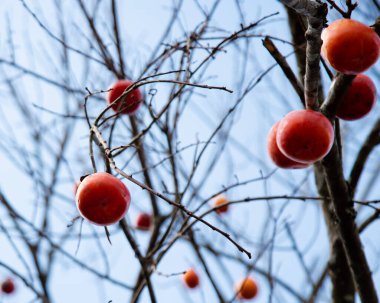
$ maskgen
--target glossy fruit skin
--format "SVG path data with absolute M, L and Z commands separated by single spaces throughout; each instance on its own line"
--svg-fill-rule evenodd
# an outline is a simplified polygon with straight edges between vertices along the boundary
M 256 281 L 250 277 L 248 277 L 236 283 L 236 287 L 237 297 L 240 299 L 252 299 L 257 296 L 258 291 L 258 287 Z
M 277 130 L 276 141 L 280 150 L 284 155 L 292 160 L 303 163 L 310 163 L 323 159 L 331 149 L 334 139 L 334 130 L 329 120 L 321 113 L 311 110 L 296 110 L 289 113 L 281 120 Z
M 278 147 L 276 138 L 277 134 L 277 130 L 280 123 L 280 121 L 277 121 L 272 127 L 269 132 L 267 140 L 267 147 L 268 153 L 271 159 L 274 163 L 276 165 L 281 168 L 288 169 L 299 169 L 308 167 L 311 164 L 297 162 L 290 159 L 283 154 Z
M 6 294 L 12 294 L 15 290 L 15 285 L 12 279 L 10 278 L 8 278 L 2 282 L 1 285 L 1 292 L 2 292 Z
M 104 226 L 110 225 L 116 223 L 122 219 L 129 208 L 131 197 L 128 189 L 119 179 L 108 173 L 102 172 L 98 172 L 90 175 L 83 179 L 78 188 L 76 196 L 76 204 L 81 216 L 90 222 L 97 225 Z
M 187 287 L 192 289 L 197 287 L 199 284 L 199 278 L 196 272 L 192 269 L 188 269 L 184 275 L 183 274 L 183 279 L 184 283 Z
M 217 195 L 219 196 L 214 197 L 214 205 L 212 206 L 216 207 L 218 206 L 229 202 L 226 196 L 222 195 Z M 226 213 L 228 211 L 229 207 L 229 205 L 226 205 L 217 209 L 215 209 L 215 212 L 219 214 Z
M 333 22 L 325 29 L 323 31 L 321 37 L 323 41 L 322 50 L 321 48 L 322 55 L 330 64 L 333 68 L 342 73 L 347 74 L 358 74 L 363 72 L 372 66 L 378 59 L 380 52 L 380 39 L 374 30 L 367 25 L 351 19 L 341 19 Z
M 146 213 L 141 213 L 137 216 L 135 225 L 137 229 L 145 231 L 149 230 L 151 226 L 152 221 L 152 217 L 150 214 Z
M 129 93 L 124 99 L 125 100 L 121 99 L 113 105 L 112 104 L 112 109 L 116 112 L 123 114 L 127 114 L 131 115 L 137 111 L 141 104 L 142 97 L 141 93 L 139 89 L 135 89 Z M 135 83 L 129 80 L 118 80 L 111 88 L 113 89 L 108 92 L 107 99 L 108 104 L 110 104 L 114 101 L 130 86 Z
M 346 120 L 356 120 L 362 118 L 370 112 L 374 106 L 376 101 L 376 94 L 377 94 L 375 85 L 371 79 L 367 76 L 363 74 L 359 74 L 354 79 L 344 95 L 337 109 L 336 116 L 341 119 Z

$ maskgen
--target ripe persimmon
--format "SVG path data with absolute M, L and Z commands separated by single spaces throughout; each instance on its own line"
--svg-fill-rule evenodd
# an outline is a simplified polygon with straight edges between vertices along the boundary
M 192 269 L 188 269 L 183 275 L 183 279 L 184 283 L 187 287 L 192 289 L 198 286 L 199 284 L 199 278 L 196 272 Z
M 277 130 L 276 141 L 279 149 L 284 155 L 294 161 L 305 163 L 315 162 L 322 159 L 331 149 L 334 139 L 334 130 L 331 123 L 324 115 L 319 112 L 311 110 L 296 110 L 289 113 L 281 120 Z
M 137 216 L 135 225 L 137 229 L 147 231 L 145 230 L 149 230 L 152 222 L 152 218 L 151 214 L 145 213 L 141 213 Z
M 110 174 L 103 172 L 98 172 L 85 177 L 79 186 L 76 195 L 76 205 L 82 217 L 97 225 L 106 226 L 116 223 L 123 218 L 129 207 L 131 198 L 129 191 L 122 181 Z
M 6 278 L 1 284 L 1 292 L 5 293 L 6 294 L 12 294 L 15 290 L 15 285 L 13 279 L 9 278 Z
M 277 130 L 280 123 L 280 121 L 277 121 L 272 127 L 269 132 L 267 142 L 267 148 L 269 155 L 271 159 L 278 167 L 288 169 L 296 169 L 305 168 L 309 166 L 311 164 L 306 163 L 302 163 L 295 161 L 294 161 L 287 157 L 282 153 L 278 147 L 276 139 L 277 134 Z
M 140 107 L 141 103 L 142 97 L 141 93 L 139 89 L 134 89 L 125 96 L 118 101 L 112 105 L 112 109 L 117 112 L 124 114 L 132 114 Z M 119 80 L 113 85 L 108 93 L 107 100 L 108 104 L 110 104 L 120 97 L 127 88 L 134 84 L 134 82 L 127 80 Z
M 214 207 L 217 207 L 226 203 L 228 203 L 228 200 L 226 196 L 224 195 L 218 195 L 212 200 L 214 201 L 213 204 Z M 219 214 L 227 212 L 229 207 L 228 205 L 225 205 L 220 207 L 216 209 L 215 208 L 215 212 Z
M 363 72 L 373 65 L 378 59 L 380 52 L 380 39 L 376 32 L 370 27 L 360 22 L 350 19 L 341 19 L 333 22 L 322 32 L 321 38 L 323 41 L 322 50 L 321 48 L 322 55 L 330 64 L 333 68 L 342 73 L 347 74 L 358 74 Z
M 249 277 L 247 277 L 237 283 L 236 286 L 237 297 L 240 299 L 252 299 L 257 296 L 258 291 L 258 287 L 256 282 L 253 278 Z
M 337 109 L 336 116 L 344 120 L 356 120 L 361 118 L 368 114 L 371 110 L 375 104 L 376 100 L 376 87 L 372 80 L 367 76 L 363 74 L 360 74 L 355 77 L 350 86 L 342 97 L 341 102 Z

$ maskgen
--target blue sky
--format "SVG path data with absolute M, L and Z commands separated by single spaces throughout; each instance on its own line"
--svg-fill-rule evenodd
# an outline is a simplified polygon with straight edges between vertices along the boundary
M 305 279 L 298 260 L 294 254 L 284 227 L 285 222 L 289 223 L 312 271 L 313 278 L 317 278 L 328 258 L 328 244 L 321 211 L 316 201 L 260 201 L 231 207 L 231 212 L 221 219 L 212 214 L 206 218 L 223 229 L 223 221 L 230 223 L 244 244 L 253 254 L 255 263 L 260 250 L 272 236 L 274 225 L 266 223 L 268 216 L 278 217 L 275 251 L 272 261 L 272 272 L 292 285 L 304 296 L 311 290 L 304 287 Z M 204 199 L 237 180 L 245 180 L 269 174 L 275 168 L 266 155 L 266 136 L 271 125 L 292 109 L 300 108 L 296 95 L 278 68 L 274 68 L 244 99 L 237 109 L 230 127 L 232 139 L 225 147 L 221 162 L 199 192 Z M 241 94 L 240 87 L 244 87 L 274 63 L 262 45 L 261 38 L 251 38 L 247 60 L 236 46 L 230 46 L 213 61 L 203 77 L 208 85 L 225 86 L 235 91 L 232 95 L 221 91 L 197 90 L 180 122 L 178 136 L 181 146 L 207 139 L 215 127 Z M 4 82 L 5 77 L 18 77 L 14 81 L 35 118 L 45 126 L 51 127 L 51 133 L 46 138 L 53 150 L 58 147 L 54 139 L 64 127 L 64 122 L 52 114 L 39 110 L 34 104 L 56 112 L 77 111 L 83 103 L 83 96 L 67 96 L 55 86 L 33 78 L 7 66 L 2 71 L 0 85 L 1 111 L 17 134 L 16 141 L 30 151 L 34 148 L 28 144 L 30 125 L 26 125 L 9 95 L 9 91 Z M 60 48 L 34 20 L 19 1 L 3 0 L 4 4 L 0 8 L 0 58 L 10 60 L 8 23 L 11 27 L 16 62 L 26 68 L 50 78 L 61 79 Z M 171 1 L 118 1 L 125 60 L 132 77 L 137 77 L 161 35 L 170 15 Z M 49 284 L 54 302 L 127 302 L 130 292 L 101 280 L 59 254 Z M 106 240 L 102 229 L 83 222 L 83 236 L 96 231 L 99 240 L 82 238 L 76 258 L 101 272 L 107 269 L 102 253 L 107 255 L 111 277 L 129 284 L 133 284 L 139 265 L 125 238 L 112 226 L 112 247 Z M 177 243 L 158 266 L 158 271 L 168 274 L 184 271 L 190 266 L 199 270 L 202 288 L 190 292 L 184 288 L 178 276 L 167 278 L 156 274 L 152 276 L 159 302 L 217 302 L 209 282 L 189 244 L 184 241 Z M 77 215 L 71 190 L 73 182 L 81 175 L 90 171 L 87 142 L 88 130 L 83 120 L 71 124 L 73 131 L 67 153 L 70 169 L 65 169 L 60 178 L 59 192 L 68 199 L 54 198 L 52 217 L 54 234 L 66 231 L 68 222 Z M 38 200 L 33 183 L 12 163 L 4 152 L 0 151 L 1 169 L 0 186 L 21 214 L 38 223 L 43 213 L 34 205 Z M 304 179 L 299 195 L 315 196 L 312 169 L 298 171 L 278 171 L 266 182 L 255 182 L 229 191 L 228 196 L 235 200 L 266 195 L 292 194 L 292 189 Z M 286 24 L 286 14 L 278 1 L 241 1 L 246 25 L 268 14 L 280 12 L 255 30 L 255 34 L 267 34 L 289 40 L 289 33 Z M 86 86 L 93 90 L 107 89 L 116 79 L 100 65 L 92 64 L 88 70 L 81 56 L 70 53 L 70 85 L 83 90 Z M 75 0 L 61 2 L 68 39 L 77 49 L 85 48 L 87 31 Z M 232 283 L 245 275 L 244 268 L 226 260 L 217 260 L 206 254 L 211 267 L 226 296 L 231 299 L 233 292 Z M 344 124 L 347 172 L 359 145 L 379 111 L 377 106 L 372 114 L 356 124 Z M 183 32 L 189 32 L 203 19 L 193 1 L 185 1 L 179 20 L 170 36 L 163 41 L 169 43 L 183 39 Z M 241 19 L 232 0 L 226 0 L 220 5 L 212 22 L 212 26 L 230 33 L 240 28 Z M 58 13 L 52 1 L 26 1 L 51 33 L 59 33 Z M 131 223 L 139 210 L 151 210 L 147 195 L 134 185 L 126 182 L 132 194 L 132 206 L 126 217 Z M 25 269 L 4 235 L 0 235 L 0 260 L 11 265 L 25 275 Z M 221 236 L 197 223 L 199 238 L 211 239 L 217 247 L 233 255 L 240 256 L 239 252 Z M 375 241 L 375 225 L 364 234 L 363 242 L 368 244 L 368 259 L 374 269 L 377 265 L 377 252 L 371 243 Z M 31 292 L 18 280 L 18 293 L 12 297 L 2 299 L 4 303 L 31 302 Z M 219 150 L 221 138 L 217 137 L 215 146 L 209 147 L 195 183 L 204 182 L 201 178 L 207 171 L 207 164 Z M 168 95 L 169 87 L 163 84 L 155 84 L 143 89 L 146 95 L 150 89 L 157 89 L 154 106 L 159 107 Z M 260 294 L 254 302 L 268 302 L 268 282 L 254 270 L 252 274 L 260 284 Z M 62 247 L 73 256 L 78 244 L 79 223 L 73 226 L 72 238 Z M 275 302 L 293 302 L 288 294 L 276 286 Z M 99 28 L 107 36 L 107 11 L 100 11 Z M 96 115 L 105 106 L 101 101 L 91 100 L 90 114 Z M 256 265 L 267 270 L 270 262 L 270 254 L 263 254 Z M 145 233 L 135 232 L 139 245 L 145 247 L 149 238 Z M 190 149 L 182 154 L 185 164 L 189 167 L 195 150 Z M 129 135 L 119 130 L 115 141 L 122 144 Z M 51 164 L 52 156 L 46 148 L 43 153 L 47 168 Z M 292 49 L 284 43 L 276 43 L 285 55 Z M 132 162 L 126 169 L 128 173 L 138 170 L 138 166 Z M 237 72 L 247 68 L 246 78 L 242 80 Z M 225 276 L 221 264 L 228 266 L 231 276 Z M 144 291 L 141 302 L 149 302 L 148 292 Z M 366 199 L 376 199 L 376 192 L 370 192 Z M 0 267 L 0 278 L 9 274 Z M 380 277 L 377 272 L 375 280 L 380 290 Z M 11 221 L 5 217 L 3 224 L 11 227 Z M 200 52 L 194 60 L 201 60 L 205 55 Z M 16 239 L 21 251 L 28 255 L 20 242 Z M 157 172 L 165 179 L 167 171 Z M 373 156 L 374 161 L 379 159 L 377 151 Z M 365 213 L 359 215 L 359 221 L 366 217 Z M 328 20 L 333 20 L 337 15 L 331 14 Z M 141 113 L 141 118 L 149 118 L 147 114 Z M 329 293 L 327 283 L 323 294 Z M 365 191 L 365 181 L 359 195 Z M 4 210 L 0 208 L 0 215 L 3 219 Z M 368 178 L 374 173 L 370 167 Z M 162 187 L 157 183 L 157 190 L 162 191 Z M 329 82 L 324 74 L 326 88 Z M 288 59 L 294 65 L 294 57 Z M 32 167 L 38 169 L 37 163 Z

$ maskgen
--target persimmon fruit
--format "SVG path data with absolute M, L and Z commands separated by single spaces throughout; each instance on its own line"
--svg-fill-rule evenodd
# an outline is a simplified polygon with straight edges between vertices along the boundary
M 225 195 L 217 195 L 213 200 L 213 207 L 217 207 L 224 204 L 229 202 L 228 199 Z M 216 209 L 215 208 L 215 212 L 219 214 L 225 213 L 228 211 L 229 207 L 229 205 L 225 205 L 220 207 Z
M 9 278 L 6 278 L 1 284 L 1 292 L 5 293 L 6 294 L 12 294 L 15 290 L 15 285 L 13 279 Z
M 256 281 L 252 278 L 250 277 L 246 277 L 237 283 L 235 288 L 237 293 L 237 297 L 240 299 L 248 299 L 246 300 L 252 299 L 257 296 L 258 291 L 258 287 Z
M 197 287 L 199 284 L 199 278 L 196 272 L 192 269 L 188 269 L 183 275 L 183 281 L 184 283 L 187 287 L 192 289 Z
M 363 74 L 358 74 L 354 79 L 349 87 L 345 93 L 342 97 L 341 101 L 337 109 L 336 116 L 341 119 L 346 120 L 356 120 L 361 118 L 367 115 L 375 105 L 377 92 L 376 91 L 376 87 L 372 80 L 367 76 Z
M 150 229 L 152 222 L 152 218 L 151 214 L 145 213 L 141 213 L 137 216 L 135 225 L 137 229 L 145 231 Z
M 283 154 L 291 160 L 303 163 L 310 163 L 323 159 L 331 149 L 334 139 L 334 130 L 329 120 L 322 114 L 316 111 L 305 109 L 307 110 L 296 110 L 289 113 L 281 120 L 278 126 L 276 137 L 276 140 L 278 147 Z
M 81 216 L 90 222 L 97 225 L 104 226 L 110 225 L 116 223 L 122 219 L 129 208 L 131 197 L 129 191 L 122 181 L 108 173 L 102 172 L 98 172 L 85 177 L 79 186 L 76 195 L 76 204 Z
M 347 74 L 358 74 L 363 72 L 372 66 L 378 59 L 380 52 L 380 39 L 376 32 L 370 27 L 360 22 L 350 19 L 340 19 L 333 22 L 326 28 L 322 32 L 321 39 L 323 40 L 323 44 L 321 50 L 322 55 L 329 63 L 333 68 L 342 73 Z
M 275 165 L 281 168 L 288 169 L 299 169 L 308 167 L 311 164 L 307 163 L 303 163 L 292 160 L 284 155 L 278 147 L 276 139 L 277 134 L 277 130 L 280 123 L 280 121 L 277 121 L 272 127 L 269 132 L 267 140 L 267 148 L 269 155 L 271 159 Z
M 116 112 L 123 114 L 127 114 L 131 115 L 131 114 L 135 113 L 140 106 L 141 105 L 142 95 L 139 89 L 134 89 L 125 96 L 112 105 L 112 109 Z M 112 86 L 110 91 L 108 92 L 107 99 L 108 104 L 110 104 L 120 97 L 127 88 L 134 84 L 134 82 L 127 80 L 119 80 Z

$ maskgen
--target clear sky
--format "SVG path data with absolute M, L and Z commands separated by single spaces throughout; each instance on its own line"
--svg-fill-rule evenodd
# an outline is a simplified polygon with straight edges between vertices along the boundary
M 253 254 L 253 260 L 259 268 L 267 270 L 271 260 L 273 273 L 290 284 L 300 293 L 306 296 L 311 290 L 304 287 L 306 277 L 302 273 L 301 265 L 294 253 L 284 226 L 287 221 L 292 228 L 298 244 L 316 280 L 328 259 L 328 243 L 321 211 L 316 201 L 257 201 L 256 202 L 238 205 L 221 219 L 212 213 L 207 218 L 222 229 L 226 221 L 234 227 L 234 234 Z M 223 135 L 230 129 L 231 140 L 226 145 L 222 159 L 200 190 L 199 196 L 206 198 L 229 184 L 268 175 L 275 169 L 266 154 L 266 136 L 271 125 L 292 109 L 300 108 L 296 95 L 278 68 L 274 68 L 255 88 L 246 95 L 231 120 L 212 146 L 208 149 L 195 183 L 200 184 L 210 162 L 219 150 Z M 0 61 L 0 99 L 1 119 L 10 123 L 15 134 L 16 149 L 22 147 L 32 153 L 37 151 L 29 143 L 31 124 L 27 124 L 18 111 L 5 80 L 12 77 L 25 105 L 41 125 L 51 128 L 51 133 L 44 139 L 54 151 L 58 145 L 56 139 L 64 127 L 61 118 L 39 109 L 34 104 L 56 112 L 81 110 L 85 86 L 92 90 L 106 89 L 116 80 L 104 67 L 94 64 L 88 67 L 81 56 L 70 52 L 70 73 L 69 86 L 82 90 L 83 96 L 66 95 L 56 86 L 34 78 Z M 240 87 L 245 87 L 275 62 L 262 46 L 262 37 L 254 37 L 250 39 L 248 58 L 243 57 L 241 49 L 245 44 L 231 45 L 213 61 L 202 79 L 204 84 L 222 86 L 234 90 L 233 95 L 220 91 L 197 90 L 180 122 L 178 136 L 181 146 L 207 139 L 221 119 L 241 95 Z M 0 60 L 13 61 L 9 49 L 10 43 L 14 45 L 14 59 L 18 65 L 49 78 L 62 81 L 61 48 L 33 18 L 20 1 L 2 0 L 0 7 Z M 138 77 L 143 67 L 161 36 L 170 17 L 172 1 L 124 0 L 118 2 L 124 55 L 131 77 Z M 127 302 L 130 295 L 129 291 L 102 280 L 84 270 L 62 255 L 58 254 L 49 285 L 54 303 L 74 302 L 112 303 Z M 76 257 L 82 262 L 102 272 L 108 270 L 113 278 L 130 285 L 134 282 L 139 265 L 128 243 L 115 226 L 110 228 L 112 235 L 112 246 L 107 242 L 102 229 L 84 222 L 82 234 L 87 235 L 96 231 L 99 239 L 87 239 L 83 236 Z M 159 302 L 218 302 L 211 286 L 188 242 L 180 241 L 166 256 L 157 268 L 159 272 L 167 274 L 182 272 L 191 266 L 199 270 L 202 288 L 190 292 L 184 288 L 179 277 L 152 276 Z M 72 133 L 66 157 L 70 164 L 59 177 L 58 193 L 62 196 L 54 199 L 52 215 L 54 233 L 59 234 L 67 229 L 67 225 L 77 214 L 72 193 L 72 184 L 80 176 L 91 171 L 88 153 L 88 129 L 83 121 L 72 121 Z M 269 35 L 286 40 L 290 39 L 285 12 L 279 1 L 269 0 L 241 1 L 244 21 L 236 9 L 235 0 L 222 0 L 212 21 L 212 28 L 230 33 L 269 14 L 279 12 L 252 32 L 257 35 Z M 77 49 L 86 48 L 88 32 L 76 1 L 31 0 L 25 1 L 51 33 L 59 35 L 59 19 L 62 15 L 69 42 Z M 0 186 L 21 214 L 33 222 L 40 222 L 42 211 L 34 206 L 39 200 L 34 184 L 18 168 L 2 147 L 0 153 Z M 235 200 L 266 195 L 291 195 L 294 187 L 304 182 L 296 195 L 316 196 L 311 168 L 303 171 L 278 171 L 266 182 L 254 182 L 229 191 L 228 196 Z M 244 268 L 226 260 L 215 260 L 205 253 L 216 279 L 221 283 L 224 294 L 231 299 L 233 294 L 233 283 L 245 275 Z M 203 18 L 194 2 L 185 0 L 173 32 L 162 41 L 168 43 L 183 39 Z M 376 107 L 372 114 L 356 124 L 344 124 L 347 171 L 351 164 L 357 148 L 379 111 Z M 148 196 L 135 185 L 125 182 L 132 192 L 132 205 L 127 217 L 130 224 L 140 210 L 150 211 Z M 0 234 L 0 259 L 26 275 L 25 268 L 4 234 Z M 200 224 L 196 224 L 200 238 L 210 239 L 220 249 L 230 254 L 243 257 L 229 241 Z M 0 299 L 4 303 L 30 303 L 33 296 L 20 280 L 16 280 L 19 289 L 14 296 Z M 155 84 L 143 89 L 146 95 L 151 88 L 159 90 L 153 100 L 158 108 L 163 103 L 170 87 L 163 84 Z M 80 223 L 75 223 L 70 239 L 63 246 L 64 250 L 74 256 L 78 244 Z M 261 288 L 256 303 L 268 302 L 268 282 L 263 276 L 252 271 Z M 108 35 L 107 1 L 100 1 L 99 27 L 104 35 Z M 259 257 L 260 251 L 272 237 L 276 231 L 275 251 L 271 259 L 269 252 Z M 47 178 L 53 157 L 47 148 L 42 151 L 45 164 L 42 178 Z M 373 269 L 378 267 L 378 251 L 368 243 L 368 259 Z M 91 100 L 90 114 L 95 115 L 105 107 L 101 100 Z M 363 235 L 363 243 L 375 242 L 376 224 Z M 280 289 L 273 301 L 291 303 L 293 298 Z M 0 208 L 1 223 L 11 228 L 9 234 L 13 234 L 11 221 L 5 215 L 5 210 Z M 139 245 L 145 248 L 149 237 L 141 232 L 135 232 Z M 184 163 L 191 166 L 194 149 L 183 152 Z M 286 43 L 276 42 L 285 55 L 292 50 Z M 130 135 L 117 131 L 116 142 L 121 143 Z M 129 173 L 137 171 L 138 166 L 133 162 L 125 169 Z M 278 219 L 277 227 L 267 222 L 268 215 Z M 38 162 L 31 158 L 31 170 L 39 170 Z M 231 276 L 225 275 L 221 263 L 229 267 Z M 10 275 L 5 269 L 0 267 L 0 278 Z M 141 302 L 149 302 L 149 296 L 145 289 Z M 375 273 L 376 286 L 380 291 L 380 275 Z M 376 192 L 369 191 L 368 199 L 376 199 Z M 21 253 L 27 249 L 16 238 Z M 194 60 L 201 60 L 206 54 L 199 52 Z M 242 79 L 239 73 L 245 66 L 246 78 Z M 161 171 L 162 178 L 167 177 L 168 171 Z M 59 12 L 55 6 L 56 1 L 62 6 Z M 85 1 L 91 7 L 97 1 Z M 209 1 L 199 1 L 207 8 Z M 5 132 L 6 126 L 0 128 L 0 135 Z M 159 191 L 163 191 L 161 184 L 156 184 Z M 294 65 L 294 57 L 289 57 L 290 63 Z M 363 184 L 359 194 L 366 192 Z M 378 161 L 378 151 L 372 158 Z M 329 21 L 337 17 L 331 13 Z M 149 118 L 147 114 L 141 114 L 141 118 Z M 359 221 L 367 216 L 359 214 Z M 323 293 L 328 293 L 328 282 Z M 142 179 L 141 174 L 136 174 L 137 179 Z M 60 237 L 52 237 L 58 243 Z M 378 63 L 374 70 L 380 71 Z M 104 262 L 105 253 L 109 262 Z

